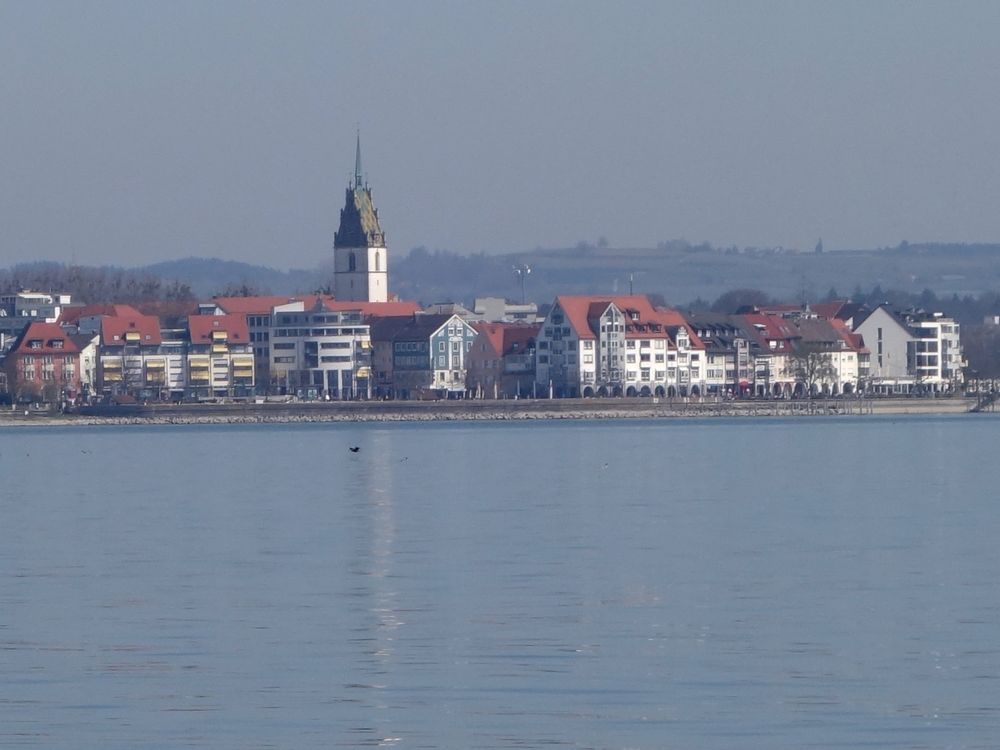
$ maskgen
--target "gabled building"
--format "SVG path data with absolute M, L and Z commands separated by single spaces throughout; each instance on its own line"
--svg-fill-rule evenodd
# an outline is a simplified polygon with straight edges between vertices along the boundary
M 245 315 L 236 314 L 220 315 L 195 315 L 188 318 L 189 343 L 186 355 L 186 395 L 190 398 L 247 397 L 254 395 L 254 356 Z
M 904 394 L 923 391 L 942 392 L 957 389 L 964 380 L 963 369 L 965 363 L 960 338 L 960 326 L 956 321 L 941 314 L 914 310 L 903 312 L 896 311 L 886 303 L 855 318 L 854 332 L 862 337 L 870 354 L 870 370 L 866 389 L 878 394 Z
M 373 363 L 376 377 L 376 396 L 403 399 L 438 397 L 463 397 L 466 393 L 466 359 L 477 333 L 470 324 L 457 315 L 439 315 L 418 314 L 410 316 L 392 316 L 373 319 L 372 328 Z
M 4 360 L 7 387 L 13 401 L 40 401 L 52 404 L 74 400 L 80 391 L 79 350 L 72 338 L 55 323 L 35 322 L 29 324 L 16 339 Z
M 762 396 L 768 394 L 768 384 L 755 382 L 755 358 L 760 350 L 759 339 L 751 330 L 744 316 L 705 312 L 688 314 L 686 319 L 704 345 L 705 367 L 704 378 L 706 395 L 741 396 L 751 394 Z
M 51 293 L 23 290 L 18 292 L 0 295 L 0 354 L 12 346 L 14 341 L 31 323 L 38 322 L 52 323 L 57 321 L 63 310 L 71 304 L 71 294 Z
M 793 350 L 786 360 L 784 375 L 793 383 L 793 393 L 797 395 L 837 395 L 853 393 L 857 389 L 859 376 L 859 359 L 863 348 L 859 338 L 853 338 L 850 331 L 839 321 L 813 317 L 789 318 L 789 324 L 794 334 Z
M 101 317 L 97 367 L 97 391 L 104 396 L 127 395 L 144 400 L 165 398 L 172 386 L 167 374 L 171 364 L 161 349 L 162 338 L 158 319 L 154 315 L 129 314 L 121 316 Z M 175 363 L 175 370 L 180 371 L 183 363 Z
M 471 396 L 482 398 L 507 398 L 532 396 L 535 392 L 535 340 L 541 325 L 513 323 L 478 322 L 471 324 L 478 334 L 467 357 L 467 373 L 466 386 Z
M 346 190 L 345 207 L 341 210 L 339 226 L 334 238 L 334 297 L 340 301 L 386 302 L 389 298 L 388 289 L 388 253 L 384 234 L 380 225 L 378 212 L 374 205 L 371 190 L 364 179 L 361 164 L 360 138 L 358 135 L 354 181 Z
M 700 395 L 704 392 L 703 345 L 680 314 L 672 310 L 654 307 L 646 296 L 558 296 L 540 328 L 536 351 L 536 381 L 539 394 L 559 397 Z

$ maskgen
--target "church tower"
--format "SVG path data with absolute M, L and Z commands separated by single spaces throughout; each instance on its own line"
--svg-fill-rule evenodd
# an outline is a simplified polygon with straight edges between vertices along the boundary
M 340 214 L 340 223 L 334 239 L 334 295 L 337 300 L 381 302 L 388 301 L 387 251 L 384 234 L 379 223 L 378 213 L 373 204 L 371 190 L 364 181 L 361 164 L 360 136 L 358 134 L 354 182 L 347 188 L 345 205 Z

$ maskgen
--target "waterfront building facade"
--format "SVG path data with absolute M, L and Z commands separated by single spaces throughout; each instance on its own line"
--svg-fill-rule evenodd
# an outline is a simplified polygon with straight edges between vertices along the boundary
M 675 311 L 656 307 L 644 296 L 561 296 L 556 298 L 539 331 L 536 350 L 536 391 L 557 397 L 702 395 L 704 391 L 704 346 L 681 315 Z
M 467 359 L 467 386 L 470 396 L 481 398 L 510 398 L 531 396 L 536 392 L 535 377 L 535 340 L 541 325 L 534 324 L 486 322 L 471 323 L 477 334 Z
M 4 361 L 4 369 L 8 390 L 13 401 L 40 401 L 50 403 L 73 400 L 80 391 L 79 349 L 72 337 L 54 323 L 33 322 L 28 324 L 14 342 Z
M 866 384 L 868 390 L 881 395 L 898 395 L 925 391 L 940 392 L 957 390 L 964 381 L 963 368 L 965 364 L 960 337 L 960 326 L 956 321 L 939 313 L 927 313 L 923 311 L 896 311 L 886 303 L 857 317 L 854 332 L 862 336 L 870 352 L 870 372 Z
M 125 395 L 145 400 L 162 398 L 171 385 L 167 379 L 168 361 L 159 348 L 162 342 L 158 317 L 130 314 L 121 316 L 109 316 L 101 318 L 100 340 L 98 350 L 97 375 L 99 393 L 105 396 L 116 396 Z
M 254 395 L 254 357 L 245 315 L 236 314 L 219 315 L 196 315 L 188 317 L 188 329 L 189 341 L 186 354 L 186 372 L 185 395 L 190 399 L 237 397 L 249 397 Z
M 466 361 L 478 332 L 459 315 L 421 313 L 409 316 L 390 316 L 375 320 L 372 333 L 377 385 L 376 392 L 378 396 L 400 399 L 462 397 L 466 395 Z

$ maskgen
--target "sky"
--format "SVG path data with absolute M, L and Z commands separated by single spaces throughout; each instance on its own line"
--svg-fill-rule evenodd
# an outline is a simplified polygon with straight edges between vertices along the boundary
M 312 268 L 329 258 L 360 129 L 364 167 L 392 253 L 418 246 L 469 253 L 564 247 L 605 238 L 614 247 L 648 247 L 673 239 L 728 245 L 811 249 L 821 237 L 827 250 L 895 245 L 901 241 L 1000 242 L 1000 2 L 561 2 L 251 2 L 205 1 L 40 2 L 0 0 L 0 267 L 31 259 L 130 266 L 191 256 L 215 257 L 285 268 Z

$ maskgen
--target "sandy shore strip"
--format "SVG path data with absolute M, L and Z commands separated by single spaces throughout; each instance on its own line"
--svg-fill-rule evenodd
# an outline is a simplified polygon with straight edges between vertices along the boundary
M 802 416 L 854 417 L 876 415 L 944 415 L 968 413 L 976 404 L 975 399 L 955 397 L 930 399 L 858 399 L 694 402 L 681 400 L 652 402 L 648 399 L 586 399 L 482 401 L 476 400 L 424 402 L 420 401 L 303 403 L 152 405 L 129 407 L 95 407 L 82 414 L 53 415 L 7 410 L 0 412 L 0 426 L 62 425 L 241 424 L 272 423 L 440 421 L 506 421 L 552 419 L 756 418 Z

